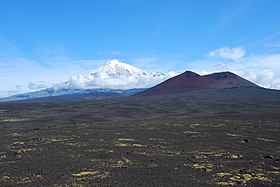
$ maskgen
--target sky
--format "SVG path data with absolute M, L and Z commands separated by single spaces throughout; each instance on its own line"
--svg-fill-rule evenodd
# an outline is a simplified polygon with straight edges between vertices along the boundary
M 0 0 L 0 97 L 17 93 L 41 89 L 69 80 L 71 76 L 88 73 L 112 59 L 116 59 L 135 66 L 146 71 L 176 72 L 180 73 L 187 70 L 195 71 L 201 74 L 205 74 L 218 71 L 231 71 L 267 88 L 280 89 L 280 0 L 146 0 L 23 0 Z

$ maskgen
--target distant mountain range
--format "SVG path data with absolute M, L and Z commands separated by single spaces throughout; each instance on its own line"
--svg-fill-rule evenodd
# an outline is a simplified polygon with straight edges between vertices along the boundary
M 71 77 L 70 80 L 64 83 L 56 85 L 50 88 L 34 92 L 20 94 L 4 98 L 0 98 L 0 102 L 7 101 L 22 100 L 27 99 L 47 97 L 51 97 L 76 95 L 82 95 L 94 93 L 99 93 L 97 94 L 91 94 L 95 96 L 90 98 L 102 98 L 102 92 L 107 97 L 123 96 L 127 96 L 132 95 L 145 89 L 155 85 L 171 77 L 171 75 L 159 72 L 146 72 L 128 64 L 119 61 L 115 59 L 108 62 L 103 66 L 91 72 L 87 75 L 79 75 Z
M 142 92 L 136 94 L 136 96 L 144 96 L 163 95 L 167 95 L 185 92 L 190 91 L 202 90 L 217 89 L 231 88 L 250 87 L 259 87 L 259 86 L 233 73 L 229 72 L 225 72 L 215 73 L 207 75 L 201 76 L 195 72 L 187 71 L 183 73 L 167 80 L 157 85 Z
M 69 97 L 72 96 L 76 98 L 80 96 L 85 98 L 87 94 L 91 94 L 90 98 L 95 99 L 99 99 L 116 97 L 127 96 L 133 95 L 146 89 L 136 89 L 120 90 L 114 89 L 63 89 L 65 88 L 61 89 L 48 88 L 50 89 L 46 89 L 39 91 L 16 95 L 4 98 L 0 98 L 0 102 L 11 101 L 15 101 L 28 99 L 41 98 L 52 97 L 56 97 L 56 99 L 60 99 L 57 97 L 63 96 L 67 96 L 67 98 L 71 98 Z
M 133 95 L 138 96 L 146 96 L 167 95 L 192 91 L 203 90 L 208 90 L 229 88 L 252 87 L 257 88 L 259 86 L 231 72 L 220 72 L 202 76 L 194 72 L 188 71 L 169 79 L 170 75 L 159 72 L 154 72 L 150 73 L 146 72 L 128 64 L 123 63 L 117 60 L 111 60 L 103 66 L 91 72 L 87 75 L 82 75 L 74 76 L 68 81 L 62 84 L 59 84 L 53 87 L 39 91 L 23 94 L 21 94 L 5 98 L 0 98 L 0 101 L 11 101 L 46 97 L 54 97 L 58 101 L 60 96 L 66 96 L 65 99 L 69 100 L 73 99 L 78 100 L 82 98 L 93 99 L 100 99 Z

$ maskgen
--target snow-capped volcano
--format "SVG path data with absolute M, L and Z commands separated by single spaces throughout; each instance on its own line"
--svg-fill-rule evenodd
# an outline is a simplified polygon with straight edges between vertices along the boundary
M 138 77 L 147 75 L 147 73 L 146 72 L 128 64 L 124 63 L 121 62 L 115 59 L 108 62 L 103 66 L 91 72 L 89 75 L 95 77 L 99 77 L 101 74 L 110 76 L 110 77 L 133 76 Z
M 62 85 L 58 86 L 64 88 L 85 89 L 106 88 L 115 89 L 123 89 L 144 88 L 148 88 L 157 84 L 171 77 L 169 74 L 158 72 L 153 72 L 149 73 L 133 66 L 119 61 L 115 59 L 108 62 L 103 66 L 91 72 L 87 75 L 79 75 L 71 77 L 69 81 Z

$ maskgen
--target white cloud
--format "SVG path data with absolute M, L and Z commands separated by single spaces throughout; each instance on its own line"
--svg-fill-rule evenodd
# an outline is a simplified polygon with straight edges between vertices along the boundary
M 105 88 L 116 89 L 123 89 L 142 88 L 146 88 L 151 87 L 169 78 L 176 74 L 173 72 L 171 72 L 167 74 L 162 74 L 161 76 L 155 77 L 151 74 L 143 76 L 136 77 L 134 76 L 129 76 L 111 77 L 106 74 L 101 74 L 97 77 L 91 77 L 90 75 L 86 76 L 80 75 L 71 77 L 67 84 L 59 84 L 55 86 L 56 89 L 65 88 L 71 88 L 78 89 L 76 88 L 85 89 Z
M 220 48 L 213 51 L 208 54 L 208 56 L 216 58 L 219 57 L 217 58 L 231 59 L 235 60 L 241 58 L 245 56 L 245 51 L 244 49 L 240 47 L 232 48 L 226 47 L 222 47 L 224 48 Z
M 23 89 L 23 85 L 17 85 L 15 86 L 17 90 L 22 90 Z
M 56 83 L 60 83 L 70 79 L 70 77 L 76 74 L 82 74 L 87 73 L 99 67 L 109 60 L 108 59 L 90 60 L 82 60 L 60 59 L 53 59 L 46 62 L 41 62 L 24 58 L 14 57 L 16 58 L 0 58 L 0 91 L 4 94 L 0 94 L 7 96 L 14 94 L 16 94 L 33 91 L 46 86 L 50 86 Z M 46 81 L 41 83 L 41 80 Z
M 18 90 L 14 90 L 2 91 L 0 89 L 0 98 L 4 97 L 8 97 L 9 96 L 18 94 L 23 93 Z
M 28 88 L 31 90 L 38 90 L 50 87 L 51 85 L 45 81 L 41 81 L 36 83 L 35 82 L 31 82 L 28 84 Z
M 245 77 L 253 82 L 255 82 L 259 84 L 259 85 L 267 88 L 280 89 L 280 81 L 279 77 L 277 78 L 275 71 L 271 70 L 268 70 L 267 69 L 260 71 L 256 72 L 252 71 L 241 73 Z
M 175 71 L 171 71 L 167 73 L 167 75 L 169 78 L 179 75 L 181 73 L 174 72 Z M 182 73 L 184 72 L 180 72 Z
M 280 54 L 272 55 L 252 55 L 248 57 L 243 57 L 238 59 L 238 61 L 230 59 L 219 59 L 207 58 L 202 60 L 191 62 L 188 66 L 189 69 L 197 72 L 201 74 L 206 74 L 215 72 L 226 71 L 230 71 L 239 75 L 263 87 L 267 88 L 276 89 L 280 89 Z

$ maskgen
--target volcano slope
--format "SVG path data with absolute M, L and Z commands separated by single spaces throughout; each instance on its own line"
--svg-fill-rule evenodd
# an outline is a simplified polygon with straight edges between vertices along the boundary
M 75 102 L 46 99 L 42 103 L 40 99 L 20 102 L 1 103 L 0 107 L 0 186 L 280 186 L 280 114 L 280 91 L 267 90 L 258 88 L 231 88 L 219 90 L 191 92 L 169 96 L 143 97 L 127 97 L 105 100 L 87 100 Z
M 166 95 L 170 95 L 187 92 L 194 91 L 207 91 L 216 89 L 235 88 L 260 88 L 259 86 L 235 74 L 231 72 L 219 72 L 201 76 L 201 75 L 191 71 L 187 71 L 182 73 L 163 82 L 150 88 L 136 94 L 138 96 L 149 96 Z

